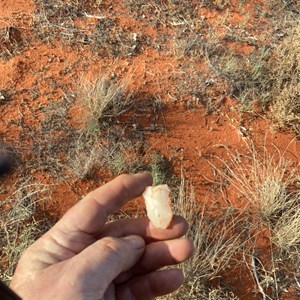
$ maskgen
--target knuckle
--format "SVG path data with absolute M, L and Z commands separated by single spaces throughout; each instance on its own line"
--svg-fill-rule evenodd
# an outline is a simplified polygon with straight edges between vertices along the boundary
M 106 237 L 101 240 L 102 248 L 103 246 L 103 251 L 111 254 L 112 255 L 118 255 L 122 254 L 124 250 L 124 246 L 120 239 L 112 237 Z
M 122 181 L 129 179 L 127 178 L 131 176 L 127 174 L 122 174 L 118 176 L 117 179 L 121 181 Z
M 126 198 L 130 198 L 131 196 L 131 192 L 129 188 L 128 187 L 128 181 L 130 177 L 131 176 L 127 174 L 123 174 L 118 176 L 118 179 L 121 185 L 122 193 L 123 197 Z

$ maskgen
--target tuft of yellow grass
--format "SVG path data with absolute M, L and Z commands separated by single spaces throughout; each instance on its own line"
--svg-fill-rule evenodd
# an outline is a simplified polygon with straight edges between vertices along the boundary
M 270 107 L 270 116 L 277 121 L 277 127 L 282 128 L 291 127 L 299 136 L 300 132 L 300 104 L 299 100 L 300 96 L 300 42 L 299 38 L 300 34 L 300 22 L 288 31 L 287 36 L 282 43 L 275 51 L 274 58 L 270 62 L 270 76 L 272 79 L 271 91 L 272 97 L 272 101 Z
M 287 149 L 282 153 L 276 148 L 274 154 L 269 153 L 264 146 L 263 154 L 259 154 L 253 145 L 248 145 L 249 153 L 245 154 L 235 153 L 227 149 L 229 160 L 220 159 L 225 167 L 225 171 L 213 166 L 225 180 L 233 186 L 241 198 L 245 200 L 245 206 L 250 205 L 251 210 L 259 216 L 261 220 L 270 230 L 271 236 L 271 240 L 281 252 L 285 252 L 289 256 L 299 255 L 300 251 L 300 200 L 299 183 L 300 179 L 299 175 L 298 166 L 293 165 L 285 156 Z
M 297 168 L 292 166 L 292 163 L 285 158 L 275 146 L 275 154 L 270 154 L 265 147 L 262 154 L 259 154 L 254 145 L 248 144 L 249 153 L 245 154 L 235 153 L 227 148 L 228 160 L 218 158 L 223 165 L 226 171 L 223 171 L 209 162 L 225 180 L 233 186 L 239 194 L 239 197 L 244 199 L 249 204 L 258 212 L 264 221 L 269 222 L 277 218 L 282 211 L 292 206 L 295 200 L 290 197 L 290 188 L 297 179 Z
M 275 223 L 271 228 L 272 236 L 271 238 L 275 245 L 283 252 L 292 258 L 299 258 L 300 248 L 300 192 L 296 192 L 290 195 L 289 201 L 293 204 L 287 209 L 283 210 L 281 214 L 277 219 Z
M 99 76 L 95 78 L 90 80 L 82 79 L 80 83 L 78 96 L 81 104 L 85 111 L 85 131 L 91 133 L 99 130 L 100 123 L 105 119 L 114 118 L 118 116 L 127 111 L 130 101 L 130 96 L 126 92 L 127 83 L 119 81 L 115 82 L 108 79 L 104 76 Z

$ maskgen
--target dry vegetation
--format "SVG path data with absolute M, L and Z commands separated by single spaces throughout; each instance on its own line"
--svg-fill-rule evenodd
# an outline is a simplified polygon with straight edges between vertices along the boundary
M 226 270 L 232 263 L 236 264 L 238 253 L 242 254 L 247 242 L 246 233 L 248 229 L 243 220 L 234 208 L 227 208 L 218 212 L 214 211 L 207 205 L 200 206 L 197 202 L 193 188 L 191 184 L 185 182 L 184 175 L 181 179 L 179 193 L 175 198 L 174 203 L 175 213 L 184 216 L 189 223 L 190 227 L 187 236 L 194 240 L 195 252 L 192 258 L 187 262 L 182 265 L 186 280 L 184 286 L 177 292 L 162 299 L 238 299 L 233 293 L 220 287 L 209 288 L 209 281 L 215 278 L 222 271 Z
M 2 201 L 0 239 L 1 249 L 1 278 L 9 283 L 20 253 L 49 227 L 50 222 L 43 211 L 42 203 L 50 197 L 47 186 L 30 177 L 32 170 L 46 172 L 58 182 L 71 178 L 84 181 L 91 178 L 97 182 L 93 175 L 100 168 L 113 175 L 126 172 L 151 171 L 155 184 L 168 182 L 174 189 L 174 206 L 177 213 L 183 215 L 191 225 L 188 234 L 195 242 L 195 255 L 182 266 L 186 277 L 185 285 L 176 293 L 163 299 L 208 299 L 213 300 L 238 299 L 230 287 L 212 284 L 212 280 L 238 265 L 244 265 L 251 271 L 257 292 L 265 299 L 280 299 L 287 290 L 300 294 L 299 254 L 300 250 L 300 179 L 298 166 L 285 159 L 285 155 L 276 150 L 271 155 L 265 148 L 261 153 L 250 143 L 248 154 L 228 150 L 228 159 L 218 159 L 223 164 L 221 169 L 211 162 L 211 168 L 217 171 L 219 176 L 214 181 L 225 181 L 228 188 L 234 188 L 244 206 L 240 207 L 229 206 L 214 208 L 206 200 L 200 205 L 191 183 L 182 176 L 181 181 L 173 174 L 172 161 L 158 152 L 153 153 L 148 145 L 147 134 L 167 130 L 161 113 L 165 108 L 160 96 L 129 91 L 127 81 L 101 74 L 89 78 L 83 73 L 75 85 L 65 87 L 54 79 L 49 80 L 53 93 L 61 89 L 65 95 L 60 100 L 40 108 L 45 115 L 40 128 L 32 128 L 20 121 L 24 130 L 19 137 L 32 143 L 28 146 L 19 146 L 20 153 L 29 153 L 29 159 L 21 157 L 20 179 L 13 188 L 15 192 Z M 181 103 L 188 109 L 205 106 L 205 115 L 219 112 L 227 94 L 237 100 L 239 113 L 250 112 L 254 115 L 264 114 L 274 121 L 273 126 L 286 130 L 292 129 L 298 139 L 300 132 L 300 29 L 296 1 L 279 1 L 271 0 L 255 6 L 255 17 L 233 26 L 230 22 L 231 1 L 175 1 L 122 1 L 135 22 L 149 23 L 159 34 L 154 37 L 143 33 L 133 32 L 129 26 L 119 25 L 116 17 L 105 12 L 110 10 L 111 1 L 84 1 L 36 0 L 37 6 L 34 18 L 33 34 L 40 42 L 47 43 L 57 40 L 61 43 L 80 49 L 89 49 L 93 56 L 115 60 L 134 57 L 146 49 L 155 49 L 164 57 L 174 56 L 173 71 L 160 78 L 160 83 L 171 82 L 165 92 L 174 104 Z M 7 60 L 23 51 L 29 44 L 17 27 L 7 27 L 0 30 L 0 58 Z M 67 123 L 68 113 L 75 104 L 82 110 L 82 128 L 74 129 Z M 267 232 L 269 254 L 267 259 L 260 256 L 257 236 Z M 219 13 L 213 26 L 204 16 L 197 14 L 198 7 Z M 79 18 L 90 18 L 94 15 L 100 20 L 95 27 L 84 21 L 85 26 L 79 28 L 75 21 Z M 0 105 L 5 105 L 14 94 L 11 90 L 2 89 L 0 93 Z M 245 1 L 238 1 L 234 13 L 246 14 Z M 234 46 L 251 47 L 251 54 L 238 52 Z M 67 76 L 78 65 L 74 63 L 62 72 Z M 34 99 L 41 93 L 38 89 L 26 91 Z M 50 93 L 48 100 L 53 100 Z
M 51 222 L 43 210 L 43 206 L 44 202 L 50 199 L 49 187 L 47 185 L 39 183 L 32 183 L 32 179 L 28 178 L 27 180 L 21 180 L 15 184 L 14 188 L 15 192 L 2 203 L 1 215 L 1 220 L 0 239 L 2 248 L 0 253 L 1 279 L 5 282 L 9 283 L 11 279 L 20 256 L 26 248 L 30 245 L 48 229 L 50 228 Z
M 299 214 L 300 209 L 299 178 L 299 164 L 294 164 L 283 156 L 286 154 L 287 149 L 282 153 L 276 148 L 273 149 L 273 155 L 266 151 L 265 147 L 261 152 L 253 146 L 253 143 L 248 145 L 248 154 L 234 153 L 228 149 L 228 160 L 220 159 L 223 167 L 212 166 L 229 185 L 234 188 L 234 194 L 238 194 L 238 198 L 242 204 L 241 218 L 247 220 L 250 212 L 256 224 L 247 223 L 250 235 L 248 237 L 252 242 L 246 252 L 243 252 L 242 257 L 246 257 L 250 268 L 251 268 L 258 287 L 259 292 L 263 295 L 264 299 L 280 299 L 287 286 L 297 288 L 297 279 L 299 276 L 299 253 L 300 255 L 299 230 L 300 221 Z M 269 234 L 270 257 L 267 262 L 262 263 L 257 255 L 256 237 L 258 232 L 266 229 Z M 287 275 L 283 272 L 279 271 L 288 269 L 291 273 Z M 272 292 L 271 296 L 266 290 L 272 286 Z M 291 284 L 289 276 L 293 276 L 295 280 Z M 231 202 L 229 197 L 226 201 Z
M 287 36 L 281 45 L 275 50 L 274 57 L 270 63 L 272 70 L 273 81 L 272 84 L 272 93 L 271 95 L 273 100 L 270 109 L 270 115 L 277 121 L 280 128 L 291 127 L 299 136 L 300 132 L 300 105 L 299 101 L 300 95 L 300 43 L 299 39 L 300 31 L 300 22 L 288 31 Z
M 297 175 L 299 165 L 294 165 L 284 158 L 283 154 L 280 153 L 278 149 L 274 148 L 275 154 L 270 154 L 264 148 L 261 155 L 253 145 L 249 145 L 249 154 L 234 153 L 228 149 L 229 161 L 223 161 L 225 171 L 218 170 L 221 174 L 236 190 L 240 198 L 258 211 L 263 221 L 272 222 L 273 218 L 277 218 L 285 208 L 289 209 L 297 203 L 297 193 L 292 192 L 299 179 Z
M 86 111 L 84 129 L 89 133 L 94 133 L 99 131 L 99 125 L 108 120 L 112 118 L 116 118 L 127 111 L 130 106 L 130 95 L 126 95 L 126 84 L 119 82 L 114 83 L 106 78 L 102 77 L 100 78 L 96 78 L 92 81 L 80 80 L 81 85 L 79 91 L 78 97 Z
M 235 154 L 228 150 L 229 159 L 222 160 L 223 168 L 211 166 L 219 172 L 218 181 L 222 179 L 230 183 L 228 187 L 234 187 L 244 205 L 238 208 L 230 207 L 216 208 L 208 204 L 199 205 L 196 200 L 193 185 L 185 181 L 182 175 L 179 192 L 174 201 L 175 212 L 186 218 L 191 226 L 187 235 L 193 239 L 195 247 L 195 255 L 182 266 L 187 280 L 184 285 L 178 292 L 162 299 L 239 299 L 232 291 L 228 291 L 225 286 L 211 286 L 210 282 L 224 271 L 232 270 L 239 264 L 245 264 L 251 271 L 257 286 L 257 292 L 261 294 L 264 299 L 282 299 L 284 293 L 290 289 L 299 289 L 299 262 L 300 245 L 299 241 L 300 209 L 300 194 L 295 190 L 299 184 L 299 173 L 298 166 L 291 167 L 290 163 L 277 151 L 274 155 L 264 152 L 261 156 L 253 147 L 249 147 L 249 152 L 246 156 L 239 153 Z M 258 236 L 263 231 L 269 232 L 268 241 L 270 252 L 267 259 L 260 254 Z M 231 199 L 226 198 L 227 204 Z

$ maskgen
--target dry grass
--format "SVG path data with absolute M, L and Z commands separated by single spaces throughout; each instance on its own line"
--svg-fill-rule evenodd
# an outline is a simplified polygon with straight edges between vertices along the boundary
M 76 46 L 90 46 L 90 49 L 97 55 L 104 57 L 112 56 L 117 57 L 125 57 L 132 56 L 138 53 L 141 46 L 145 38 L 119 25 L 117 19 L 113 16 L 105 14 L 104 10 L 100 12 L 98 8 L 102 8 L 101 2 L 69 0 L 70 1 L 54 0 L 36 0 L 37 6 L 35 13 L 34 24 L 34 32 L 39 39 L 50 42 L 57 38 L 66 44 Z M 74 24 L 79 18 L 85 23 L 86 27 L 79 28 Z M 95 18 L 101 20 L 98 24 L 90 25 L 89 18 Z
M 75 178 L 86 179 L 92 176 L 97 167 L 101 166 L 101 160 L 103 156 L 103 152 L 100 144 L 98 140 L 95 136 L 88 135 L 83 133 L 79 135 L 79 136 L 74 143 L 74 147 L 70 151 L 68 154 L 67 167 L 71 174 L 75 175 Z
M 9 27 L 0 28 L 0 58 L 5 59 L 3 60 L 8 60 L 15 55 L 21 52 L 21 51 L 24 47 L 25 42 L 23 40 L 20 29 L 16 27 L 12 26 L 7 26 Z
M 143 157 L 137 152 L 134 143 L 125 143 L 121 141 L 116 143 L 114 146 L 106 148 L 106 156 L 103 160 L 108 167 L 112 174 L 117 175 L 124 173 L 135 173 L 144 171 L 148 170 L 145 162 Z
M 154 177 L 154 182 L 163 182 L 169 171 L 166 160 L 159 156 L 153 156 L 151 160 L 146 162 L 147 149 L 148 145 L 145 142 L 145 132 L 162 130 L 161 119 L 161 111 L 163 108 L 158 100 L 151 95 L 139 94 L 130 94 L 127 89 L 127 80 L 109 80 L 106 76 L 100 76 L 90 80 L 82 80 L 79 89 L 77 93 L 80 107 L 82 107 L 84 114 L 84 124 L 81 130 L 83 139 L 85 143 L 78 141 L 76 157 L 82 156 L 82 159 L 75 159 L 75 161 L 84 161 L 92 167 L 93 160 L 96 166 L 100 158 L 103 166 L 108 167 L 113 174 L 130 173 L 148 170 L 152 172 Z M 139 117 L 147 112 L 151 118 L 148 127 L 144 126 L 145 119 Z M 87 156 L 95 158 L 94 159 L 86 157 L 79 152 L 85 153 L 90 149 Z M 85 137 L 89 137 L 90 141 L 86 140 Z M 80 147 L 85 150 L 81 152 Z M 89 144 L 89 148 L 84 144 Z M 71 154 L 72 159 L 75 154 Z
M 203 294 L 198 296 L 200 297 L 196 299 L 203 300 L 236 300 L 240 299 L 236 296 L 235 296 L 233 292 L 225 290 L 220 287 L 216 288 L 211 288 L 207 291 L 202 293 Z
M 292 286 L 293 278 L 299 276 L 299 272 L 298 267 L 299 263 L 300 243 L 300 194 L 298 190 L 299 184 L 299 165 L 295 166 L 284 157 L 287 151 L 287 149 L 282 153 L 274 147 L 275 153 L 271 154 L 264 149 L 261 156 L 253 146 L 249 146 L 249 154 L 245 155 L 234 153 L 228 150 L 229 159 L 225 161 L 221 159 L 226 171 L 221 171 L 219 168 L 215 167 L 223 178 L 233 186 L 240 200 L 245 200 L 244 205 L 249 206 L 251 211 L 258 215 L 261 221 L 253 225 L 252 229 L 259 231 L 264 227 L 268 227 L 271 251 L 272 261 L 267 262 L 268 270 L 264 272 L 272 275 L 273 280 L 271 285 L 274 287 L 276 294 L 280 295 L 285 292 L 286 286 Z M 288 270 L 284 276 L 280 270 L 285 270 Z M 263 286 L 263 280 L 260 288 L 268 288 L 268 286 Z M 255 244 L 253 249 L 255 253 Z M 264 224 L 262 228 L 260 224 Z
M 126 84 L 123 82 L 114 82 L 104 77 L 96 77 L 95 79 L 89 80 L 81 80 L 78 96 L 82 106 L 85 110 L 85 122 L 86 124 L 84 130 L 88 133 L 96 132 L 100 129 L 101 123 L 104 121 L 109 122 L 127 111 L 130 104 L 130 96 L 126 92 Z
M 166 183 L 170 185 L 175 182 L 172 178 L 172 167 L 173 167 L 170 161 L 164 156 L 159 153 L 154 153 L 151 158 L 150 166 L 150 170 L 152 175 L 153 181 L 153 185 L 165 184 Z
M 285 209 L 282 213 L 277 219 L 274 225 L 271 229 L 272 231 L 272 240 L 277 247 L 283 252 L 292 258 L 297 256 L 299 259 L 300 247 L 300 192 L 296 192 L 289 197 L 289 201 L 291 202 L 291 206 L 286 210 Z
M 187 285 L 183 285 L 178 293 L 165 296 L 159 298 L 159 299 L 164 300 L 180 300 L 184 299 L 195 300 L 238 300 L 240 299 L 236 296 L 235 296 L 233 292 L 221 287 L 210 288 L 204 285 L 199 285 L 195 291 L 194 289 L 192 294 L 186 289 Z
M 75 41 L 79 43 L 84 40 L 84 33 L 76 28 L 73 20 L 81 16 L 84 11 L 84 4 L 79 1 L 73 0 L 68 1 L 56 0 L 36 0 L 36 7 L 34 23 L 34 30 L 37 37 L 44 41 L 49 41 L 54 40 L 56 36 L 60 36 L 62 40 L 66 42 L 71 43 Z
M 300 43 L 299 39 L 300 33 L 300 22 L 296 26 L 290 29 L 287 36 L 283 42 L 275 51 L 274 58 L 270 63 L 270 72 L 273 79 L 272 86 L 272 99 L 270 109 L 271 117 L 275 119 L 277 122 L 278 127 L 282 128 L 291 127 L 299 136 L 300 132 L 300 104 L 299 100 L 300 96 Z
M 249 154 L 234 153 L 228 149 L 229 161 L 221 159 L 226 171 L 222 171 L 218 168 L 215 169 L 236 189 L 239 194 L 238 196 L 246 201 L 245 204 L 250 204 L 260 215 L 265 222 L 271 223 L 278 218 L 282 212 L 294 205 L 294 197 L 291 197 L 290 188 L 297 180 L 297 168 L 291 166 L 291 163 L 280 153 L 278 149 L 274 148 L 276 154 L 271 154 L 264 150 L 261 156 L 253 145 L 249 145 Z
M 260 244 L 256 245 L 258 232 L 264 227 L 259 222 L 255 224 L 251 223 L 246 210 L 239 211 L 231 207 L 224 209 L 220 208 L 216 210 L 197 202 L 192 185 L 185 182 L 182 176 L 178 197 L 174 205 L 176 213 L 181 215 L 187 219 L 190 225 L 188 236 L 193 240 L 195 247 L 195 252 L 193 257 L 182 265 L 186 280 L 184 284 L 178 291 L 171 295 L 165 296 L 161 299 L 238 299 L 232 292 L 222 288 L 212 288 L 209 283 L 211 279 L 215 278 L 226 269 L 232 267 L 236 268 L 237 264 L 244 264 L 255 273 L 258 289 L 264 299 L 277 299 L 286 293 L 287 289 L 297 289 L 297 278 L 299 274 L 298 266 L 300 249 L 299 236 L 300 215 L 299 192 L 291 192 L 299 183 L 299 177 L 293 172 L 289 163 L 280 155 L 278 160 L 278 152 L 272 155 L 265 153 L 262 158 L 252 147 L 248 156 L 236 155 L 229 151 L 230 163 L 225 163 L 227 169 L 226 173 L 222 172 L 221 176 L 235 186 L 251 206 L 252 222 L 257 219 L 254 215 L 259 214 L 271 232 L 270 240 L 275 244 L 270 246 L 271 253 L 267 260 L 260 261 L 259 249 Z
M 50 222 L 42 212 L 41 208 L 44 202 L 50 197 L 49 188 L 47 185 L 39 183 L 33 183 L 29 180 L 21 180 L 15 184 L 15 192 L 2 203 L 1 212 L 0 244 L 2 245 L 0 267 L 1 265 L 1 279 L 9 284 L 20 256 L 25 249 L 30 245 L 43 233 L 49 228 Z
M 232 50 L 226 49 L 220 57 L 214 59 L 213 63 L 219 75 L 228 85 L 227 92 L 233 97 L 238 100 L 238 109 L 243 112 L 247 111 L 254 113 L 253 103 L 259 101 L 261 109 L 265 111 L 267 102 L 270 98 L 270 92 L 268 89 L 270 84 L 270 80 L 266 63 L 269 59 L 270 53 L 269 49 L 261 44 L 257 49 L 247 56 L 245 56 Z M 229 39 L 225 35 L 224 39 Z
M 174 203 L 175 209 L 175 213 L 185 217 L 191 227 L 186 235 L 194 241 L 195 251 L 193 257 L 182 265 L 186 280 L 182 288 L 174 294 L 165 299 L 226 299 L 238 299 L 231 293 L 216 289 L 210 289 L 208 282 L 228 267 L 232 263 L 237 264 L 235 258 L 238 253 L 243 253 L 243 250 L 245 242 L 244 235 L 247 229 L 244 222 L 234 209 L 229 208 L 219 211 L 217 215 L 204 205 L 196 202 L 193 186 L 185 183 L 184 177 L 182 177 L 178 200 Z

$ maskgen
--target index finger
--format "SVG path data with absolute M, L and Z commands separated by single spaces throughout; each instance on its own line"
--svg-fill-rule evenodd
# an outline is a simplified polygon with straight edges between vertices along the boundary
M 146 187 L 152 184 L 152 178 L 150 174 L 144 173 L 145 174 L 127 175 L 121 175 L 99 188 L 91 192 L 87 195 L 77 204 L 67 212 L 57 225 L 64 224 L 68 224 L 68 228 L 84 232 L 90 234 L 96 234 L 101 230 L 110 214 L 119 209 L 127 202 L 142 194 Z
M 146 187 L 152 184 L 152 179 L 151 175 L 147 173 L 131 175 L 121 175 L 103 186 L 91 192 L 78 203 L 69 210 L 62 218 L 49 232 L 52 238 L 59 241 L 62 246 L 76 253 L 80 252 L 83 249 L 96 240 L 96 236 L 98 235 L 105 224 L 108 216 L 112 213 L 117 210 L 130 200 L 133 199 L 142 194 Z

